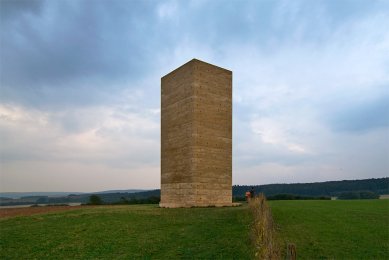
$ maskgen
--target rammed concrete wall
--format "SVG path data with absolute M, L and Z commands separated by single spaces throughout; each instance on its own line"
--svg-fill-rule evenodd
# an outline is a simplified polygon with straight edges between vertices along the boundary
M 194 59 L 161 78 L 161 198 L 160 207 L 218 206 L 232 206 L 232 72 L 228 70 Z

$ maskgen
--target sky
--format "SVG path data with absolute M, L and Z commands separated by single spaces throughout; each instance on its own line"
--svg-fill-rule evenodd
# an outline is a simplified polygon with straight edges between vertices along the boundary
M 233 184 L 258 184 L 312 182 L 386 177 L 389 172 L 389 1 L 382 0 L 272 1 L 268 0 L 192 1 L 82 0 L 16 1 L 0 0 L 0 192 L 42 191 L 67 191 L 88 192 L 117 189 L 156 189 L 160 187 L 160 78 L 193 58 L 199 59 L 233 71 Z

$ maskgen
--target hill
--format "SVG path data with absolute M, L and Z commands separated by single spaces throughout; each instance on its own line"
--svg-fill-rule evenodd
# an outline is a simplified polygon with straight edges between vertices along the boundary
M 254 187 L 255 193 L 263 193 L 267 196 L 270 196 L 278 194 L 291 194 L 305 196 L 312 196 L 316 197 L 323 196 L 337 196 L 342 193 L 347 192 L 370 191 L 379 194 L 389 194 L 389 177 L 377 178 L 358 180 L 350 180 L 334 181 L 311 183 L 278 184 L 260 185 L 235 185 L 232 187 L 233 197 L 244 197 L 245 192 Z M 154 190 L 152 191 L 147 191 L 139 193 L 134 193 L 133 196 L 138 196 L 143 198 L 151 196 L 160 196 L 160 190 Z
M 345 192 L 370 191 L 379 194 L 389 194 L 389 177 L 384 178 L 377 178 L 358 180 L 350 180 L 334 181 L 311 183 L 280 184 L 258 185 L 254 186 L 250 185 L 239 185 L 233 186 L 233 196 L 239 197 L 244 196 L 245 192 L 253 187 L 256 193 L 263 193 L 267 196 L 270 196 L 278 194 L 292 194 L 306 196 L 337 196 L 342 193 Z
M 367 191 L 379 194 L 389 194 L 389 177 L 383 178 L 356 180 L 352 180 L 334 181 L 311 183 L 279 184 L 259 185 L 235 185 L 232 187 L 233 197 L 238 198 L 243 198 L 245 193 L 253 187 L 256 193 L 263 193 L 267 196 L 271 196 L 279 194 L 291 194 L 303 196 L 310 196 L 314 197 L 323 196 L 338 196 L 345 192 L 354 192 Z M 23 197 L 18 199 L 14 199 L 5 193 L 0 194 L 7 198 L 0 198 L 0 205 L 6 206 L 9 205 L 15 205 L 36 204 L 34 203 L 45 204 L 72 203 L 88 203 L 90 195 L 97 194 L 102 199 L 104 203 L 116 203 L 120 202 L 129 203 L 159 203 L 160 189 L 136 192 L 138 190 L 132 190 L 106 191 L 91 193 L 87 193 L 69 194 L 65 196 L 39 196 L 29 193 L 30 196 Z
M 62 197 L 67 196 L 71 194 L 82 194 L 82 192 L 1 192 L 0 194 L 0 198 L 1 197 L 12 199 L 19 199 L 23 197 L 39 196 L 39 197 L 43 196 L 54 197 Z

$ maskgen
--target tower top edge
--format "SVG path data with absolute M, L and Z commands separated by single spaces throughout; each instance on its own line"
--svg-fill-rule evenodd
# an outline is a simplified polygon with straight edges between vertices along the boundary
M 168 73 L 161 78 L 163 78 L 177 71 L 182 68 L 187 66 L 190 65 L 197 63 L 201 63 L 207 65 L 207 66 L 211 66 L 218 69 L 225 71 L 228 73 L 232 74 L 232 71 L 219 66 L 214 65 L 210 63 L 194 58 L 193 59 L 187 62 L 175 69 Z

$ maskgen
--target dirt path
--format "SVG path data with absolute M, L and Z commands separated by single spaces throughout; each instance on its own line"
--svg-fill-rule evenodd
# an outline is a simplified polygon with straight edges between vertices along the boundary
M 35 207 L 15 208 L 10 208 L 0 209 L 0 218 L 5 218 L 19 216 L 26 216 L 36 214 L 48 213 L 52 212 L 61 211 L 72 210 L 81 208 L 85 208 L 87 206 L 43 206 L 41 207 Z

